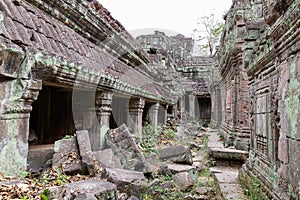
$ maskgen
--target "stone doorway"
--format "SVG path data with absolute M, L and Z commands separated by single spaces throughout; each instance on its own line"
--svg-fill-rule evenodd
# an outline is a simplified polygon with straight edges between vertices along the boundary
M 210 121 L 211 117 L 211 98 L 209 97 L 197 97 L 196 105 L 197 104 L 199 105 L 194 107 L 197 109 L 195 109 L 196 119 L 207 121 Z
M 73 135 L 75 131 L 75 128 L 72 111 L 72 90 L 70 89 L 60 88 L 47 86 L 43 86 L 43 88 L 40 92 L 38 98 L 32 105 L 32 110 L 30 116 L 30 133 L 29 144 L 53 144 L 55 141 L 64 137 L 67 135 Z

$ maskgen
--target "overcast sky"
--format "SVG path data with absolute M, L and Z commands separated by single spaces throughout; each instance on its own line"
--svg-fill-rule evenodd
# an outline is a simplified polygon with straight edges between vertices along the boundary
M 143 34 L 156 29 L 163 30 L 169 30 L 169 34 L 175 34 L 179 33 L 189 37 L 192 36 L 192 32 L 196 27 L 197 19 L 202 16 L 211 13 L 215 13 L 222 22 L 222 15 L 231 7 L 232 0 L 160 0 L 98 0 L 103 6 L 109 10 L 114 18 L 121 22 L 121 23 L 129 32 L 135 36 L 141 33 Z

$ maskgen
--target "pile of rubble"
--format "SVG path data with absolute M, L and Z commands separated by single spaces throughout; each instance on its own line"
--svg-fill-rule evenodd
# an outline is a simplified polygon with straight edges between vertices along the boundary
M 11 198 L 22 198 L 26 197 L 26 191 L 28 199 L 38 199 L 44 197 L 50 199 L 118 199 L 123 200 L 132 199 L 146 199 L 146 197 L 153 199 L 163 199 L 160 195 L 164 192 L 173 191 L 178 191 L 179 196 L 170 197 L 170 199 L 207 199 L 205 195 L 207 191 L 195 186 L 199 181 L 199 173 L 204 167 L 200 159 L 196 160 L 189 147 L 181 145 L 165 146 L 158 149 L 156 154 L 152 154 L 145 157 L 134 136 L 130 133 L 125 125 L 122 125 L 116 129 L 109 130 L 105 137 L 106 141 L 106 149 L 98 151 L 92 151 L 88 131 L 77 131 L 76 136 L 59 140 L 55 142 L 51 168 L 44 169 L 41 174 L 39 180 L 45 180 L 46 184 L 28 179 L 18 181 L 5 179 L 0 179 L 0 194 L 10 195 Z M 23 193 L 8 193 L 8 189 L 15 189 L 15 191 L 23 191 Z M 191 193 L 192 188 L 195 192 Z

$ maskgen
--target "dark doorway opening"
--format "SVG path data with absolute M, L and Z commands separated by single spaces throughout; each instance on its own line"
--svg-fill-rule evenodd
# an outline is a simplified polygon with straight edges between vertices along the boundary
M 200 120 L 209 121 L 211 118 L 211 98 L 209 97 L 197 97 L 197 102 L 199 107 L 199 111 L 197 108 L 196 111 L 198 110 L 197 114 L 196 112 L 196 117 Z
M 127 124 L 128 111 L 128 107 L 129 101 L 128 99 L 116 96 L 114 96 L 112 100 L 112 112 L 110 116 L 110 128 L 113 129 L 117 128 L 118 127 L 123 124 Z
M 57 140 L 61 139 L 67 135 L 74 135 L 75 129 L 73 117 L 72 112 L 72 90 L 70 89 L 59 88 L 46 86 L 43 86 L 43 88 L 40 92 L 38 98 L 32 105 L 32 110 L 30 116 L 30 135 L 31 137 L 35 135 L 37 141 L 29 141 L 30 144 L 52 144 Z

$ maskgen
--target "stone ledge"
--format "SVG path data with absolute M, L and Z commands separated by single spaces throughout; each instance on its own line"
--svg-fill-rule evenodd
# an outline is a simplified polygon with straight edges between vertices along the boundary
M 231 160 L 235 160 L 244 161 L 244 162 L 246 161 L 248 156 L 248 152 L 246 151 L 239 150 L 235 149 L 225 148 L 211 148 L 210 151 L 211 156 L 216 159 Z

